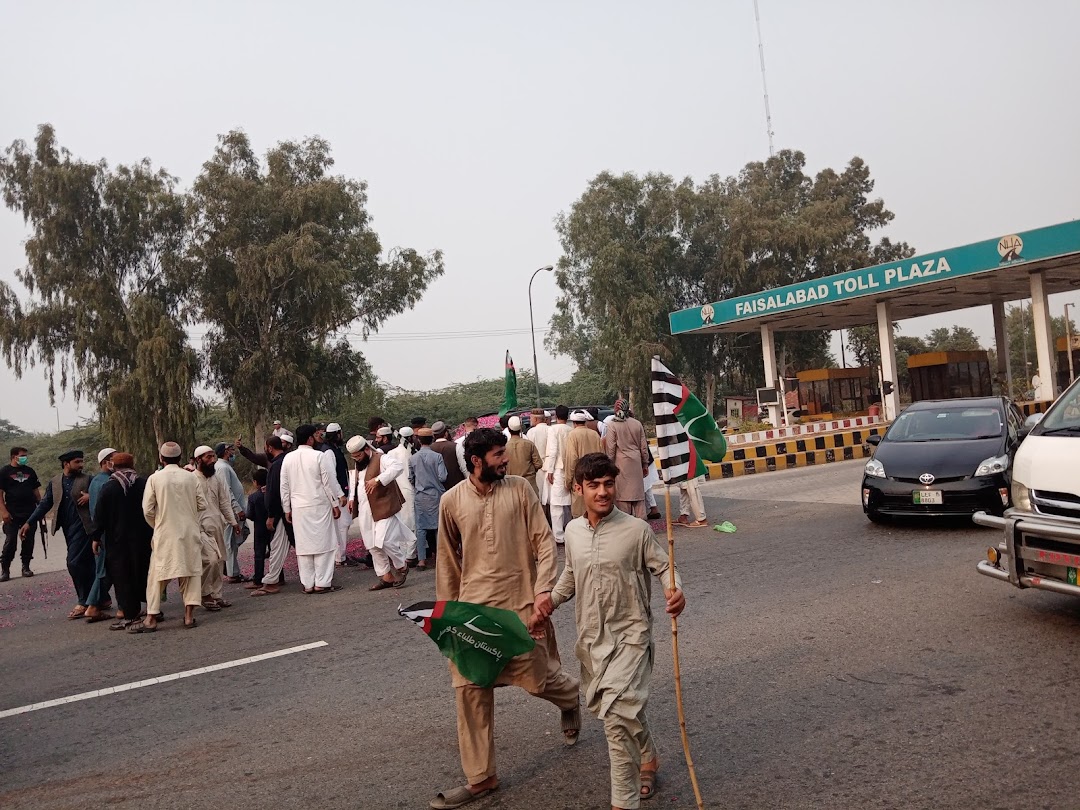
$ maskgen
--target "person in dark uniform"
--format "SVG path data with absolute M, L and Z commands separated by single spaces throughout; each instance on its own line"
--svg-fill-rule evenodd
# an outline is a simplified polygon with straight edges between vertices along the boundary
M 10 464 L 0 469 L 0 519 L 3 523 L 4 540 L 0 561 L 0 581 L 10 580 L 10 566 L 13 561 L 22 526 L 26 524 L 42 496 L 40 482 L 35 471 L 28 464 L 28 449 L 16 446 L 11 449 Z M 21 549 L 22 577 L 34 576 L 30 566 L 33 555 L 36 528 L 32 524 L 22 538 Z

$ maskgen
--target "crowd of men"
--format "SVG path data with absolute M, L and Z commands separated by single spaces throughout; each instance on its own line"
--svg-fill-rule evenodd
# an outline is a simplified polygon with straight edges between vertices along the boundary
M 557 706 L 564 742 L 574 745 L 581 727 L 578 690 L 584 688 L 587 707 L 603 720 L 608 743 L 613 808 L 634 808 L 655 793 L 658 759 L 645 713 L 651 675 L 650 577 L 667 577 L 670 563 L 645 519 L 659 517 L 652 494 L 655 469 L 642 425 L 621 399 L 603 423 L 587 410 L 532 411 L 527 432 L 521 415 L 501 419 L 501 432 L 467 419 L 456 441 L 445 423 L 418 419 L 396 431 L 378 416 L 370 421 L 368 434 L 344 440 L 340 424 L 302 424 L 291 434 L 277 421 L 260 454 L 236 442 L 196 447 L 184 464 L 181 446 L 170 441 L 160 445 L 157 472 L 140 477 L 131 454 L 106 447 L 97 454 L 98 473 L 91 478 L 84 470 L 84 452 L 74 449 L 58 457 L 63 469 L 42 487 L 23 447 L 12 448 L 11 464 L 0 472 L 4 526 L 3 577 L 7 580 L 17 538 L 22 540 L 23 575 L 29 577 L 35 527 L 48 517 L 48 533 L 63 532 L 67 545 L 67 565 L 78 599 L 68 619 L 111 620 L 110 629 L 139 634 L 157 630 L 167 586 L 175 580 L 184 606 L 183 627 L 197 627 L 196 608 L 213 613 L 232 606 L 223 593 L 223 582 L 244 583 L 253 598 L 280 593 L 287 554 L 294 549 L 303 594 L 335 593 L 335 567 L 361 565 L 374 569 L 373 591 L 402 588 L 412 568 L 436 568 L 436 599 L 473 602 L 516 611 L 538 641 L 533 652 L 512 658 L 495 685 L 517 685 Z M 469 682 L 450 666 L 457 701 L 459 750 L 467 785 L 440 792 L 430 803 L 436 810 L 463 806 L 497 789 L 493 723 L 494 691 Z M 581 683 L 562 669 L 550 614 L 576 594 Z M 696 519 L 688 525 L 705 525 L 696 481 L 679 498 Z M 254 574 L 249 580 L 239 568 L 238 549 L 248 536 L 254 537 Z M 237 453 L 256 466 L 248 493 L 232 467 Z M 664 584 L 668 612 L 677 616 L 685 604 L 678 578 L 674 587 Z M 346 552 L 350 524 L 357 521 L 364 554 L 351 558 Z M 111 616 L 110 590 L 115 592 L 118 612 Z M 598 582 L 615 591 L 599 598 Z M 565 564 L 558 576 L 559 547 Z

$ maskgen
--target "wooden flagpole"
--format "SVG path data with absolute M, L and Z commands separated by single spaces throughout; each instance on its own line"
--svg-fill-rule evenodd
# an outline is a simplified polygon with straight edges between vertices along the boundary
M 671 616 L 671 628 L 673 651 L 673 665 L 678 717 L 684 753 L 698 809 L 703 810 L 704 806 L 691 753 L 683 705 L 678 640 L 677 617 Z M 670 490 L 670 486 L 665 480 L 664 484 L 666 523 L 669 557 L 669 574 L 670 590 L 676 589 L 674 539 Z

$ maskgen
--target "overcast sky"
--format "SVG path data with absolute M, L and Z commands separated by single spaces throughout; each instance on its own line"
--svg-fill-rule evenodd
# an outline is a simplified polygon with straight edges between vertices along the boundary
M 67 3 L 0 0 L 7 74 L 0 88 L 0 144 L 32 139 L 40 122 L 55 125 L 60 143 L 82 158 L 121 163 L 149 157 L 189 185 L 222 133 L 241 126 L 260 152 L 278 141 L 319 134 L 332 144 L 338 172 L 369 181 L 370 210 L 385 249 L 399 245 L 445 251 L 446 272 L 415 310 L 386 322 L 383 335 L 424 335 L 425 340 L 381 338 L 363 348 L 380 379 L 399 387 L 424 389 L 501 374 L 503 351 L 509 348 L 520 369 L 531 366 L 527 285 L 531 271 L 560 257 L 553 221 L 601 170 L 725 176 L 768 154 L 752 0 L 717 2 L 380 3 L 342 2 Z M 895 220 L 888 234 L 926 252 L 1076 218 L 1080 212 L 1080 114 L 1074 94 L 1080 71 L 1080 4 L 1072 0 L 908 2 L 760 0 L 776 147 L 804 150 L 810 171 L 864 157 Z M 39 368 L 19 379 L 0 365 L 0 416 L 34 431 L 56 428 Z M 0 278 L 14 285 L 26 232 L 20 217 L 5 209 L 0 212 Z M 986 308 L 902 323 L 902 334 L 921 335 L 938 325 L 971 325 L 988 346 L 993 328 Z M 546 328 L 557 295 L 552 276 L 543 273 L 533 286 L 537 326 Z M 567 379 L 575 365 L 540 350 L 541 379 Z M 69 397 L 57 403 L 63 426 L 93 411 Z M 511 334 L 459 341 L 446 334 L 471 330 L 508 330 Z M 1080 296 L 1050 298 L 1053 311 Z

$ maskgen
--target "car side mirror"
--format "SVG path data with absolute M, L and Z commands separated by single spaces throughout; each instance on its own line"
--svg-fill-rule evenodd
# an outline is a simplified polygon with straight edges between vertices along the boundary
M 1023 441 L 1033 428 L 1040 423 L 1044 415 L 1043 413 L 1034 413 L 1027 417 L 1017 435 L 1018 441 Z
M 866 443 L 872 446 L 876 446 L 879 445 L 883 437 L 879 434 L 872 434 L 866 438 Z

